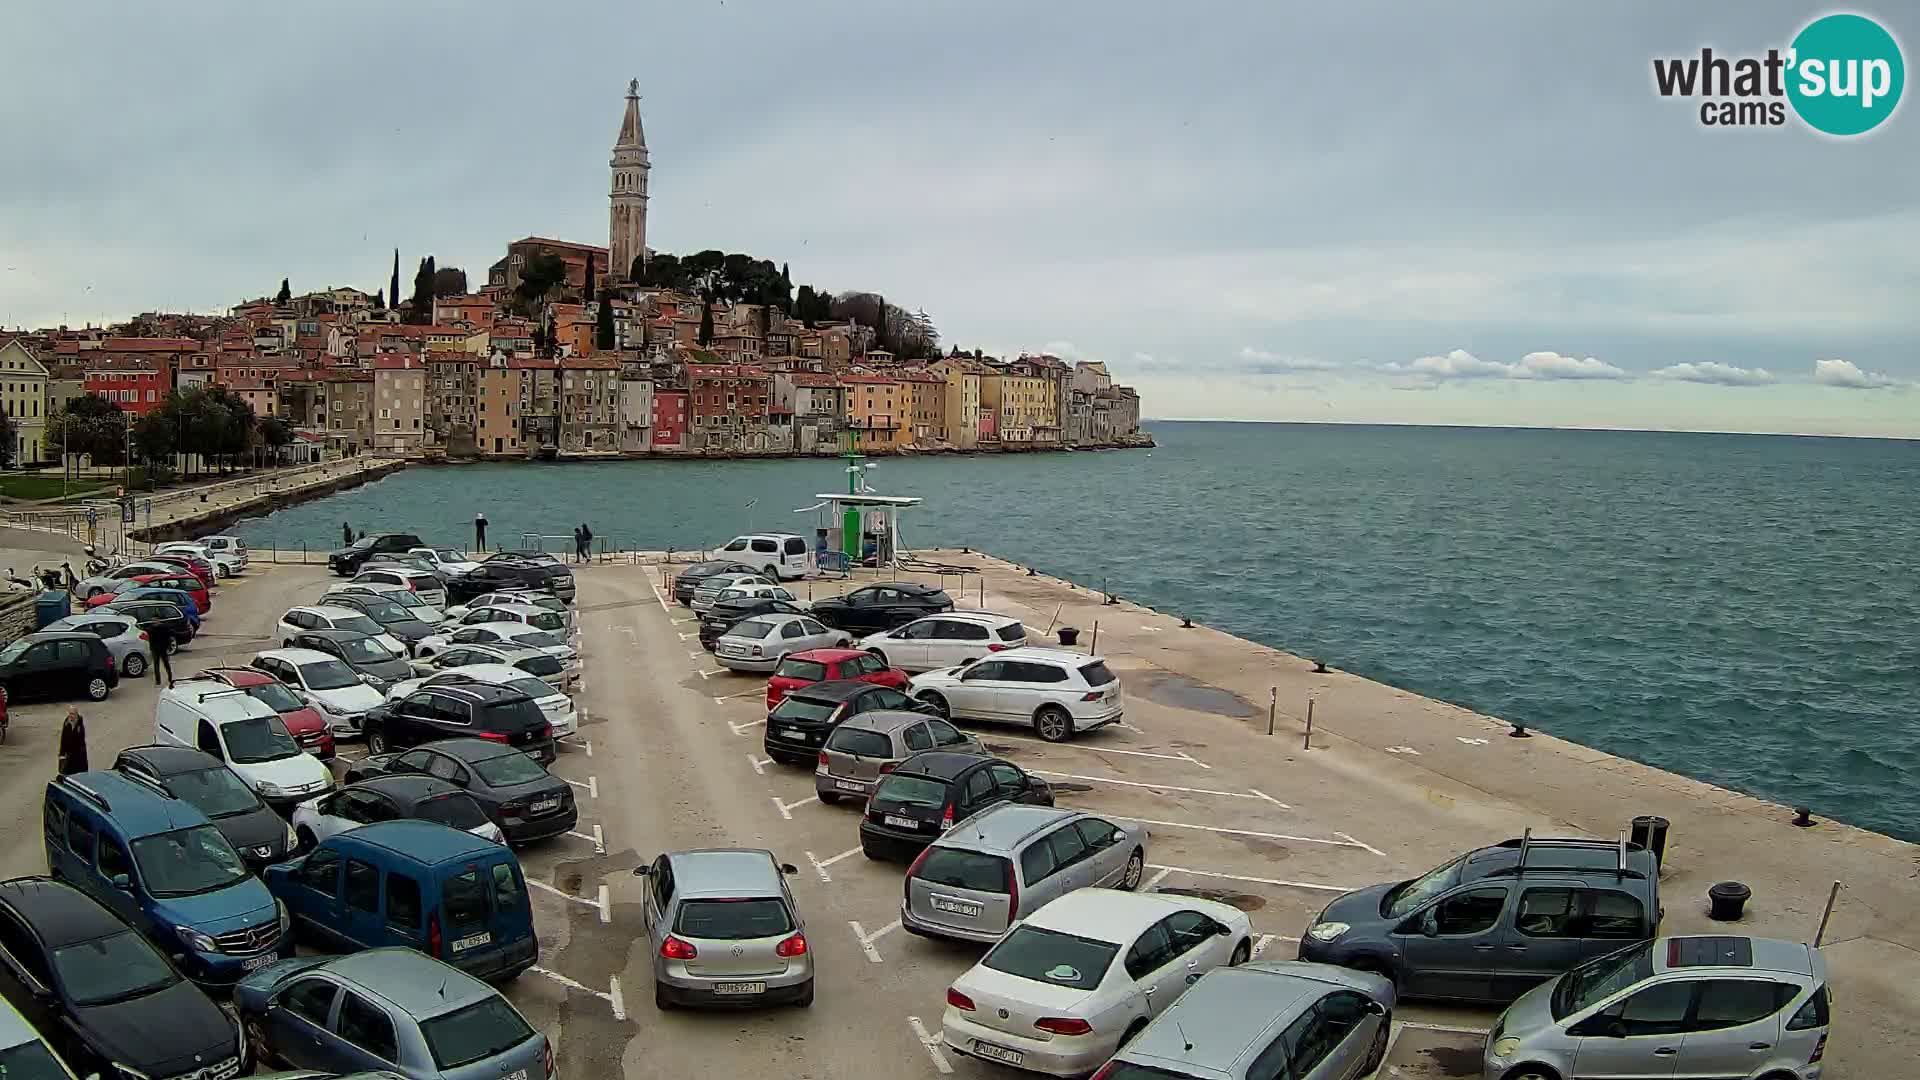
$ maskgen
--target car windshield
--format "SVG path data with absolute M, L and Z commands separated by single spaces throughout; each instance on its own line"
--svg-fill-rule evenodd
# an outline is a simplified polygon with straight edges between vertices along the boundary
M 219 831 L 211 825 L 201 825 L 135 840 L 132 844 L 132 855 L 148 892 L 155 897 L 178 897 L 214 891 L 247 879 L 250 875 L 236 852 Z
M 825 665 L 818 661 L 790 657 L 782 660 L 774 674 L 780 677 L 799 679 L 810 682 L 819 681 L 826 677 Z
M 340 639 L 338 643 L 345 658 L 353 663 L 379 663 L 393 660 L 398 658 L 397 654 L 381 643 L 370 637 Z
M 237 764 L 255 764 L 285 759 L 302 753 L 300 748 L 277 715 L 272 717 L 252 717 L 222 725 L 221 731 L 226 742 L 228 759 Z
M 349 616 L 337 616 L 330 619 L 334 629 L 351 631 L 371 635 L 376 635 L 382 632 L 378 623 L 369 618 L 365 614 L 356 614 Z
M 419 608 L 429 606 L 413 592 L 394 591 L 396 592 L 379 594 L 384 598 L 404 608 Z
M 564 668 L 558 658 L 546 655 L 540 655 L 527 658 L 516 662 L 514 666 L 535 676 L 545 676 L 559 674 Z
M 544 631 L 535 630 L 530 632 L 514 636 L 511 640 L 518 646 L 532 648 L 549 648 L 559 646 L 563 644 L 558 638 Z
M 793 695 L 789 695 L 780 702 L 769 716 L 769 720 L 791 720 L 824 721 L 830 718 L 839 707 L 839 703 L 823 701 Z
M 712 940 L 744 940 L 771 937 L 791 932 L 793 924 L 783 901 L 775 898 L 755 898 L 751 899 L 689 900 L 682 903 L 673 932 L 692 938 Z
M 443 549 L 434 549 L 436 556 L 443 562 L 462 562 L 467 561 L 467 554 L 457 549 L 447 548 Z
M 939 885 L 983 892 L 1006 893 L 1010 863 L 1006 859 L 976 852 L 936 845 L 928 849 L 925 857 L 919 864 L 914 876 Z
M 420 1031 L 439 1070 L 449 1070 L 491 1058 L 534 1038 L 534 1033 L 517 1011 L 497 994 L 474 1004 L 421 1023 Z
M 996 945 L 981 962 L 987 968 L 1038 982 L 1084 990 L 1096 988 L 1121 947 L 1116 944 L 1023 924 Z
M 526 695 L 530 698 L 537 699 L 555 696 L 558 692 L 552 686 L 537 678 L 528 677 L 511 679 L 507 681 L 502 685 Z
M 774 623 L 756 619 L 750 619 L 739 623 L 728 630 L 724 636 L 752 640 L 763 640 L 774 630 Z
M 359 607 L 369 618 L 382 625 L 414 618 L 398 604 L 383 599 L 364 598 L 359 601 Z
M 537 781 L 548 775 L 545 769 L 528 754 L 517 751 L 510 751 L 495 757 L 470 762 L 475 772 L 491 786 L 502 787 Z
M 941 807 L 946 803 L 947 787 L 945 783 L 921 777 L 894 773 L 889 775 L 880 783 L 873 796 L 874 800 L 926 807 Z
M 315 691 L 338 689 L 354 685 L 360 681 L 352 669 L 339 661 L 330 659 L 301 665 L 299 670 L 307 688 Z
M 27 650 L 31 643 L 24 639 L 19 639 L 8 644 L 4 649 L 0 649 L 0 665 L 13 663 Z
M 305 707 L 298 697 L 284 685 L 278 682 L 265 682 L 244 688 L 248 696 L 260 701 L 279 713 L 295 711 Z
M 476 801 L 469 795 L 462 793 L 453 793 L 427 799 L 416 806 L 414 815 L 423 820 L 440 823 L 456 829 L 470 830 L 486 824 L 489 819 Z
M 70 1080 L 71 1075 L 55 1058 L 42 1041 L 36 1040 L 12 1047 L 0 1048 L 0 1078 L 7 1080 Z
M 256 795 L 231 771 L 223 766 L 179 774 L 169 779 L 167 785 L 172 795 L 192 805 L 212 819 L 228 817 L 258 809 L 262 805 Z
M 81 1006 L 97 1005 L 144 995 L 164 989 L 178 981 L 178 975 L 150 944 L 134 930 L 124 930 L 105 937 L 53 949 L 52 958 L 59 980 L 74 1004 Z M 0 1070 L 0 1075 L 12 1080 L 12 1073 Z
M 1420 877 L 1393 887 L 1381 898 L 1381 915 L 1387 918 L 1400 918 L 1410 913 L 1431 899 L 1453 888 L 1459 883 L 1466 856 L 1462 855 Z
M 1569 971 L 1554 989 L 1550 1005 L 1554 1019 L 1559 1020 L 1598 1002 L 1617 992 L 1653 976 L 1653 950 L 1656 942 L 1648 941 L 1596 959 Z

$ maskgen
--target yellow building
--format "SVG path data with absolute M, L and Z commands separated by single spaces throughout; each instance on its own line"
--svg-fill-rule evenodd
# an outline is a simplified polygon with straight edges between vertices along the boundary
M 999 377 L 999 436 L 1003 444 L 1029 444 L 1034 441 L 1036 430 L 1045 425 L 1057 425 L 1053 418 L 1056 411 L 1046 405 L 1050 396 L 1057 400 L 1057 392 L 1051 379 L 1007 373 Z
M 887 451 L 900 449 L 911 442 L 911 393 L 907 386 L 887 377 L 850 374 L 839 378 L 845 389 L 845 404 L 848 428 L 855 432 L 855 448 L 861 451 Z
M 523 370 L 499 364 L 480 367 L 478 372 L 475 446 L 482 455 L 499 456 L 525 456 L 525 450 L 521 447 L 519 405 L 521 400 Z
M 981 435 L 981 380 L 978 361 L 961 357 L 951 357 L 929 365 L 928 370 L 942 379 L 945 383 L 942 439 L 956 449 L 969 450 L 976 448 Z
M 17 466 L 40 462 L 44 458 L 48 380 L 48 369 L 16 339 L 0 348 L 0 397 L 7 416 L 11 417 L 15 433 L 12 462 Z

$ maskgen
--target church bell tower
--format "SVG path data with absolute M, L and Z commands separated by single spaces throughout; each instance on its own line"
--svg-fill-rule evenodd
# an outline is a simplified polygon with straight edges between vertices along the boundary
M 630 281 L 633 261 L 646 255 L 646 228 L 650 164 L 639 109 L 638 80 L 631 80 L 627 91 L 624 115 L 611 156 L 609 261 L 608 274 L 610 280 Z

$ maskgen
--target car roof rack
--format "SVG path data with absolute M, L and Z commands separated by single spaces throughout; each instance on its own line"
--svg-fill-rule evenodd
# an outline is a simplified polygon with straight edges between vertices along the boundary
M 1625 832 L 1621 832 L 1613 844 L 1603 840 L 1575 837 L 1534 838 L 1528 828 L 1520 838 L 1501 842 L 1497 847 L 1518 850 L 1518 858 L 1513 866 L 1497 868 L 1489 872 L 1488 876 L 1514 876 L 1533 871 L 1581 873 L 1611 873 L 1618 877 L 1645 878 L 1646 874 L 1627 865 L 1630 850 L 1643 850 L 1640 846 L 1629 843 Z M 1544 852 L 1563 852 L 1573 850 L 1602 850 L 1610 847 L 1614 856 L 1612 867 L 1568 861 L 1554 862 L 1529 862 L 1530 858 Z
M 112 807 L 104 795 L 71 776 L 60 777 L 58 783 L 71 789 L 82 798 L 96 806 L 103 811 L 112 813 Z

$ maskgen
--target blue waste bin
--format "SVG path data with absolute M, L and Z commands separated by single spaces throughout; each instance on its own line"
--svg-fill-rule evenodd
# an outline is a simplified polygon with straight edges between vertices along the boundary
M 71 599 L 69 594 L 62 590 L 48 590 L 41 593 L 35 602 L 36 629 L 41 629 L 55 621 L 68 617 L 71 613 Z

